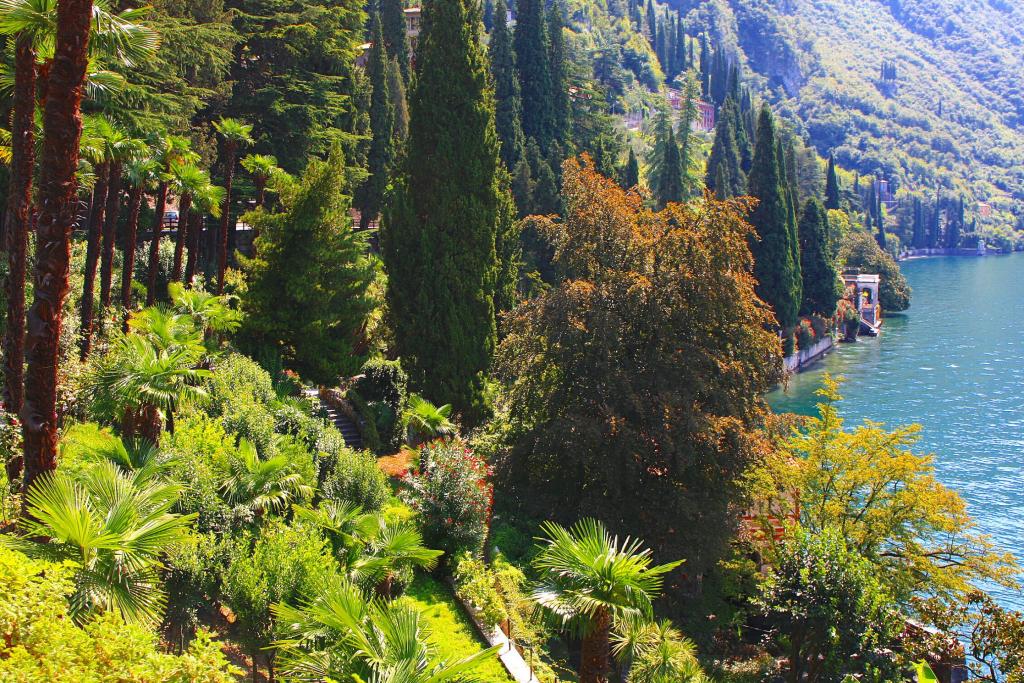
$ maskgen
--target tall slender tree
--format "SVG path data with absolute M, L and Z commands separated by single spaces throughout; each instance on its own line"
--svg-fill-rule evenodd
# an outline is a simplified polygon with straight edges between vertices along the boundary
M 550 75 L 548 27 L 545 19 L 543 0 L 517 0 L 517 17 L 513 40 L 522 100 L 527 105 L 522 108 L 522 127 L 525 137 L 536 139 L 546 153 L 550 138 L 548 134 L 553 116 L 550 96 Z
M 367 170 L 369 174 L 356 193 L 355 203 L 360 212 L 360 230 L 366 230 L 378 215 L 382 207 L 390 170 L 393 164 L 394 151 L 393 146 L 394 111 L 388 87 L 387 74 L 387 64 L 379 15 L 374 14 L 372 21 L 372 42 L 367 69 L 372 91 L 369 111 L 371 134 L 370 146 L 367 158 Z
M 265 206 L 267 184 L 273 175 L 280 171 L 276 158 L 271 155 L 250 154 L 240 160 L 240 164 L 252 177 L 256 192 L 256 207 L 261 208 Z
M 836 167 L 834 154 L 830 153 L 828 161 L 826 176 L 825 197 L 825 208 L 828 210 L 838 210 L 840 207 L 840 190 Z
M 134 271 L 139 219 L 143 200 L 146 194 L 154 188 L 157 180 L 159 167 L 156 160 L 148 156 L 132 161 L 126 168 L 126 177 L 129 189 L 128 212 L 125 235 L 123 267 L 121 279 L 121 307 L 125 312 L 124 325 L 127 330 L 127 313 L 131 308 L 131 288 Z
M 773 307 L 780 327 L 789 328 L 796 324 L 801 301 L 801 284 L 799 269 L 794 257 L 797 246 L 796 228 L 792 220 L 792 212 L 782 164 L 778 154 L 779 149 L 774 118 L 766 105 L 760 113 L 754 158 L 748 180 L 748 193 L 759 200 L 749 219 L 756 232 L 756 238 L 751 240 L 750 246 L 754 259 L 754 273 L 757 283 L 755 291 L 761 299 Z
M 169 184 L 169 190 L 178 197 L 179 213 L 173 262 L 170 280 L 181 282 L 186 247 L 188 243 L 188 230 L 193 197 L 197 193 L 202 192 L 210 183 L 209 175 L 193 164 L 185 162 L 177 162 L 172 164 L 170 173 L 165 176 Z
M 156 300 L 157 279 L 159 267 L 159 246 L 164 223 L 169 184 L 173 178 L 173 170 L 178 164 L 196 162 L 199 156 L 190 150 L 189 141 L 183 137 L 167 135 L 159 137 L 155 156 L 158 166 L 158 181 L 147 271 L 147 291 L 146 306 L 152 306 Z
M 397 60 L 393 57 L 389 59 L 388 70 L 388 87 L 394 113 L 394 136 L 396 147 L 401 149 L 408 134 L 409 120 L 406 85 L 402 78 Z
M 507 8 L 504 0 L 496 0 L 494 23 L 489 45 L 491 68 L 495 91 L 496 127 L 501 144 L 501 158 L 507 168 L 512 172 L 524 152 L 524 138 L 521 124 L 522 104 L 520 86 L 515 67 L 515 54 L 512 47 L 512 37 L 507 26 Z
M 93 5 L 92 0 L 58 0 L 53 59 L 48 76 L 46 104 L 43 117 L 43 144 L 40 167 L 39 206 L 33 304 L 28 313 L 26 356 L 27 367 L 24 403 L 21 414 L 24 438 L 24 490 L 28 491 L 40 475 L 56 468 L 57 442 L 57 422 L 56 405 L 62 312 L 69 281 L 71 235 L 77 215 L 76 176 L 82 124 L 80 109 L 84 89 Z
M 683 201 L 684 196 L 683 180 L 682 176 L 683 172 L 679 147 L 676 141 L 673 127 L 670 121 L 660 134 L 665 136 L 660 146 L 662 156 L 660 162 L 658 181 L 654 189 L 659 208 L 663 208 L 669 204 Z
M 147 148 L 142 140 L 129 138 L 123 146 L 115 152 L 115 156 L 111 159 L 106 212 L 102 236 L 103 242 L 101 268 L 100 327 L 102 329 L 108 309 L 111 303 L 114 259 L 118 225 L 121 213 L 124 172 L 125 165 L 143 157 Z
M 424 5 L 413 92 L 410 103 L 410 128 L 404 174 L 397 182 L 383 225 L 382 249 L 389 278 L 388 300 L 394 315 L 397 348 L 415 386 L 428 387 L 441 403 L 451 403 L 470 425 L 483 416 L 483 374 L 490 362 L 496 338 L 494 297 L 498 272 L 498 232 L 507 189 L 503 187 L 493 100 L 485 50 L 480 41 L 478 4 L 473 0 L 428 0 Z M 452 111 L 459 112 L 459 126 L 451 126 Z
M 217 264 L 217 294 L 223 294 L 225 272 L 226 272 L 229 242 L 234 245 L 235 224 L 231 220 L 230 210 L 232 198 L 232 189 L 237 151 L 240 146 L 252 144 L 252 126 L 236 119 L 222 118 L 213 125 L 224 141 L 224 202 L 221 208 L 218 257 Z
M 403 0 L 380 0 L 379 8 L 384 44 L 387 50 L 388 55 L 397 61 L 404 83 L 408 84 L 410 77 L 410 48 L 407 33 L 407 26 Z
M 742 194 L 745 188 L 745 180 L 742 168 L 742 159 L 736 137 L 736 127 L 738 120 L 735 109 L 739 105 L 731 98 L 727 98 L 720 110 L 716 125 L 715 137 L 707 164 L 705 183 L 708 188 L 716 193 L 720 200 Z
M 628 152 L 627 161 L 622 172 L 622 180 L 621 184 L 624 189 L 630 189 L 636 187 L 639 183 L 639 167 L 638 160 L 631 145 Z
M 560 145 L 564 149 L 571 139 L 572 117 L 565 47 L 563 9 L 559 0 L 553 0 L 548 13 L 549 59 L 549 96 L 551 104 L 551 120 L 548 135 L 551 141 Z M 560 166 L 561 158 L 551 162 L 556 166 Z
M 823 205 L 815 198 L 811 198 L 805 205 L 799 225 L 799 236 L 803 298 L 800 312 L 805 315 L 817 315 L 827 318 L 833 317 L 838 302 L 842 295 L 842 289 L 832 252 L 832 242 L 827 214 Z

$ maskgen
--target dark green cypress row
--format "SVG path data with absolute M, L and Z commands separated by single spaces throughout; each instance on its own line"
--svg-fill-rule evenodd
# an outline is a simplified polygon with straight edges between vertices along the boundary
M 522 156 L 525 143 L 521 125 L 522 106 L 519 81 L 516 74 L 511 36 L 507 24 L 507 7 L 504 0 L 497 0 L 494 11 L 494 22 L 489 46 L 491 62 L 491 70 L 494 81 L 496 117 L 496 128 L 501 144 L 501 158 L 508 169 L 514 169 L 518 161 Z
M 549 94 L 551 105 L 551 116 L 550 127 L 547 133 L 548 140 L 565 146 L 571 141 L 572 115 L 568 89 L 569 87 L 565 51 L 564 22 L 560 0 L 554 0 L 548 13 L 549 59 L 549 75 L 550 79 Z M 544 151 L 551 152 L 550 147 Z
M 632 147 L 630 146 L 627 161 L 621 175 L 622 179 L 621 184 L 624 189 L 630 189 L 636 187 L 639 183 L 639 167 L 638 160 Z
M 388 62 L 383 39 L 380 15 L 375 13 L 372 19 L 372 41 L 367 70 L 372 89 L 370 108 L 371 141 L 367 159 L 368 177 L 357 190 L 355 203 L 360 212 L 360 229 L 365 230 L 381 211 L 389 174 L 394 156 L 394 136 L 395 114 L 388 85 Z
M 428 0 L 423 4 L 422 25 L 417 51 L 416 76 L 410 102 L 410 125 L 404 175 L 397 180 L 380 238 L 389 281 L 388 300 L 393 315 L 396 347 L 414 385 L 439 403 L 451 403 L 469 426 L 484 418 L 484 373 L 490 362 L 496 341 L 495 296 L 502 267 L 499 261 L 500 231 L 510 206 L 500 164 L 493 98 L 485 49 L 480 42 L 480 18 L 477 0 Z M 453 112 L 457 112 L 458 126 L 452 126 Z
M 829 210 L 838 210 L 840 207 L 840 191 L 835 162 L 834 154 L 830 154 L 827 167 L 825 193 L 825 208 Z
M 648 36 L 649 41 L 653 49 L 655 45 L 657 33 L 657 23 L 653 0 L 648 0 L 646 11 L 646 17 Z
M 676 142 L 675 136 L 672 125 L 668 124 L 662 134 L 667 135 L 661 146 L 663 155 L 660 165 L 660 171 L 655 191 L 655 195 L 659 208 L 664 208 L 668 203 L 684 201 L 684 191 L 682 173 L 683 173 L 680 150 Z
M 742 167 L 742 159 L 736 137 L 737 118 L 735 109 L 737 105 L 732 98 L 727 98 L 720 111 L 716 126 L 715 137 L 707 164 L 705 183 L 721 199 L 737 196 L 743 193 L 745 186 Z
M 758 283 L 755 290 L 759 297 L 774 308 L 780 327 L 789 328 L 797 323 L 801 297 L 799 293 L 800 274 L 794 256 L 796 245 L 795 227 L 792 223 L 792 211 L 779 156 L 774 117 L 766 105 L 760 113 L 754 157 L 748 180 L 748 193 L 760 201 L 749 217 L 759 239 L 752 239 L 750 245 L 755 262 L 754 273 Z
M 800 312 L 805 315 L 817 315 L 828 318 L 834 315 L 838 301 L 842 295 L 842 288 L 836 267 L 836 263 L 831 254 L 831 239 L 828 219 L 825 208 L 816 198 L 812 198 L 806 203 L 799 225 L 799 239 L 800 249 L 803 299 Z
M 517 17 L 513 42 L 520 83 L 521 96 L 523 104 L 521 123 L 524 135 L 528 138 L 535 138 L 545 150 L 549 141 L 548 132 L 553 117 L 550 93 L 549 41 L 542 0 L 517 0 Z
M 404 4 L 402 0 L 380 0 L 379 10 L 384 42 L 389 55 L 397 60 L 405 83 L 409 84 L 410 70 L 410 51 L 404 9 Z

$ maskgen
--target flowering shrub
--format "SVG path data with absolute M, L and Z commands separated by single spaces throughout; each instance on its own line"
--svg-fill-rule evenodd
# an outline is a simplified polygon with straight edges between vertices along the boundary
M 797 347 L 801 350 L 805 350 L 811 347 L 816 342 L 816 335 L 811 323 L 807 318 L 800 321 L 796 331 Z
M 481 551 L 485 539 L 493 502 L 493 487 L 489 480 L 491 469 L 483 459 L 477 456 L 460 439 L 449 442 L 436 441 L 421 447 L 421 470 L 408 474 L 405 480 L 409 487 L 406 496 L 407 501 L 422 517 L 425 540 L 428 546 L 444 550 L 448 557 L 454 557 L 459 550 Z

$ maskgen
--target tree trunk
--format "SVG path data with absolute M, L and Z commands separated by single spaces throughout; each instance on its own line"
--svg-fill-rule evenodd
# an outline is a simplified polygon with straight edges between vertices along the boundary
M 117 225 L 120 215 L 123 165 L 119 162 L 111 163 L 107 200 L 105 224 L 102 235 L 103 239 L 103 244 L 101 268 L 101 302 L 100 329 L 104 328 L 105 316 L 111 302 L 113 270 L 113 266 L 117 233 Z
M 177 229 L 173 267 L 171 277 L 171 281 L 180 281 L 182 274 L 182 263 L 186 238 L 189 215 L 191 204 L 191 196 L 187 192 L 179 199 L 179 215 Z
M 217 295 L 223 294 L 224 280 L 227 262 L 228 244 L 228 235 L 229 225 L 232 235 L 231 241 L 234 245 L 234 231 L 235 227 L 230 220 L 231 197 L 233 181 L 236 144 L 229 140 L 226 144 L 225 197 L 223 203 L 220 230 L 220 246 L 218 258 Z
M 4 222 L 8 267 L 7 290 L 7 316 L 3 347 L 5 383 L 4 406 L 9 413 L 18 414 L 22 408 L 24 389 L 25 300 L 26 258 L 34 164 L 35 54 L 31 35 L 24 33 L 19 35 L 16 42 L 14 100 L 11 140 L 11 161 L 8 200 Z M 11 480 L 19 476 L 21 467 L 17 467 Z
M 80 305 L 80 353 L 82 361 L 86 360 L 91 350 L 95 281 L 100 251 L 100 239 L 104 221 L 109 175 L 109 164 L 103 163 L 98 166 L 96 172 L 97 179 L 93 194 L 92 209 L 89 220 L 87 239 L 87 247 L 83 293 Z
M 121 429 L 122 436 L 126 441 L 138 438 L 145 438 L 153 444 L 158 446 L 163 426 L 159 409 L 155 406 L 146 404 L 136 409 L 126 408 L 122 418 Z
M 607 611 L 599 610 L 594 618 L 595 622 L 592 631 L 582 640 L 581 649 L 581 660 L 579 676 L 579 683 L 608 683 L 611 619 Z
M 201 245 L 201 236 L 203 225 L 203 217 L 199 212 L 193 211 L 190 217 L 187 236 L 188 240 L 188 254 L 186 266 L 185 279 L 186 285 L 191 288 L 197 267 Z
M 23 488 L 27 491 L 40 475 L 56 468 L 57 440 L 56 400 L 62 308 L 68 291 L 71 237 L 76 215 L 76 174 L 82 125 L 80 109 L 88 60 L 88 43 L 93 0 L 58 0 L 55 51 L 47 87 L 49 95 L 43 117 L 44 141 L 41 160 L 34 301 L 28 315 L 26 392 L 22 415 L 25 447 L 25 472 Z
M 156 295 L 156 285 L 159 263 L 159 246 L 163 225 L 167 194 L 167 182 L 160 182 L 158 186 L 152 238 L 150 244 L 147 279 L 147 292 L 146 305 L 150 306 L 155 303 Z
M 267 181 L 265 177 L 258 175 L 254 177 L 254 183 L 256 191 L 256 208 L 263 208 L 265 204 L 265 193 Z
M 131 188 L 129 196 L 129 212 L 126 230 L 126 241 L 124 247 L 124 257 L 123 272 L 121 282 L 121 306 L 124 310 L 124 331 L 127 332 L 127 324 L 128 314 L 131 308 L 131 287 L 133 279 L 137 241 L 138 221 L 144 192 L 141 186 Z

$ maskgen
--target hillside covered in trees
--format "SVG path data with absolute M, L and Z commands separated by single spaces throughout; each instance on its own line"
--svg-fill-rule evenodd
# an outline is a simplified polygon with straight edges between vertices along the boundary
M 901 187 L 934 195 L 936 191 L 962 192 L 1006 210 L 1023 199 L 1024 91 L 1020 77 L 1024 70 L 1024 4 L 1005 0 L 863 0 L 673 0 L 668 4 L 682 12 L 689 33 L 707 31 L 713 43 L 724 45 L 764 87 L 764 93 L 783 116 L 797 123 L 822 155 L 834 150 L 839 164 L 865 175 L 880 175 Z

